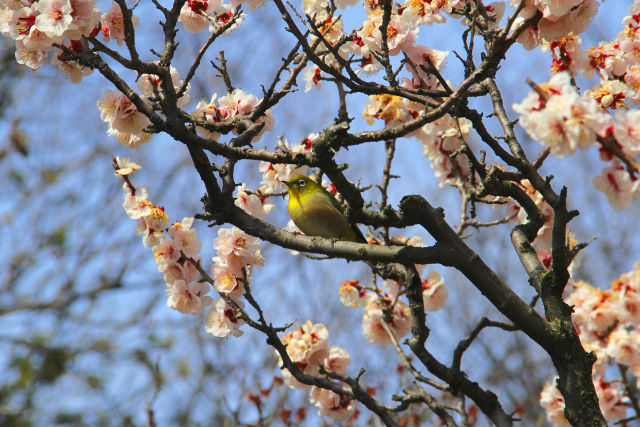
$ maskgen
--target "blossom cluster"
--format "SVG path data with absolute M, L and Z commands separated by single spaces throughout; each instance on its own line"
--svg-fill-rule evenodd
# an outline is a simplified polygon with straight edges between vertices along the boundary
M 197 314 L 202 312 L 206 307 L 212 303 L 212 298 L 206 295 L 209 291 L 209 286 L 206 282 L 198 281 L 200 275 L 194 264 L 200 262 L 199 254 L 202 246 L 195 229 L 192 228 L 194 218 L 185 218 L 181 221 L 170 224 L 169 218 L 163 208 L 153 204 L 147 197 L 147 190 L 143 187 L 134 188 L 129 179 L 129 175 L 141 167 L 125 158 L 116 157 L 113 162 L 116 169 L 116 175 L 124 178 L 124 199 L 123 206 L 127 214 L 131 219 L 138 220 L 137 233 L 142 235 L 142 241 L 145 246 L 151 247 L 158 270 L 162 273 L 167 287 L 166 292 L 168 296 L 167 305 L 176 310 L 186 314 Z
M 364 307 L 365 311 L 362 322 L 364 336 L 373 344 L 385 346 L 397 341 L 408 334 L 411 328 L 411 311 L 405 302 L 399 299 L 402 291 L 402 283 L 388 278 L 385 283 L 388 293 L 381 290 L 360 285 L 359 281 L 351 280 L 342 282 L 339 291 L 341 303 L 354 308 Z M 437 271 L 431 271 L 422 282 L 422 292 L 424 308 L 428 311 L 439 311 L 444 305 L 448 297 L 448 289 L 444 286 L 444 281 Z M 390 311 L 390 322 L 385 322 L 385 311 Z
M 533 91 L 519 104 L 513 104 L 514 110 L 521 114 L 519 123 L 532 138 L 549 147 L 551 154 L 561 157 L 574 153 L 577 148 L 587 148 L 596 144 L 598 137 L 605 138 L 613 136 L 620 149 L 631 157 L 640 154 L 640 121 L 640 111 L 618 111 L 613 118 L 607 110 L 588 93 L 580 95 L 572 84 L 570 73 L 562 72 L 553 75 L 550 81 L 537 87 L 537 91 Z M 624 208 L 640 196 L 640 183 L 635 175 L 629 173 L 620 161 L 605 149 L 601 148 L 601 159 L 613 161 L 611 165 L 604 169 L 601 175 L 595 177 L 593 183 L 596 189 L 605 193 L 610 204 L 617 209 Z
M 282 342 L 286 347 L 286 351 L 288 356 L 305 375 L 319 375 L 322 370 L 332 372 L 342 376 L 346 375 L 350 359 L 349 353 L 343 348 L 335 345 L 329 347 L 328 331 L 325 325 L 308 321 L 289 333 L 282 338 Z M 287 368 L 282 367 L 282 371 L 285 383 L 292 388 L 310 388 L 309 399 L 318 409 L 320 415 L 328 416 L 336 420 L 344 420 L 352 416 L 355 411 L 355 400 L 350 399 L 346 394 L 337 393 L 330 390 L 315 386 L 308 386 L 297 381 Z M 283 359 L 278 355 L 279 365 L 283 366 Z M 343 383 L 335 381 L 333 382 L 338 385 Z
M 202 100 L 198 103 L 195 110 L 192 115 L 201 125 L 196 127 L 197 131 L 205 137 L 216 140 L 220 137 L 220 132 L 214 130 L 208 129 L 206 125 L 213 125 L 223 123 L 230 123 L 237 119 L 250 115 L 255 111 L 262 101 L 254 95 L 246 93 L 240 89 L 235 89 L 230 93 L 217 100 L 217 94 L 213 94 L 210 101 Z M 257 140 L 264 132 L 272 129 L 274 124 L 274 120 L 270 110 L 267 110 L 264 114 L 255 120 L 255 124 L 263 126 L 252 139 Z M 233 132 L 238 135 L 238 130 L 234 126 Z
M 218 229 L 218 236 L 214 241 L 213 245 L 218 255 L 212 258 L 213 263 L 210 270 L 215 290 L 227 298 L 220 298 L 214 302 L 214 306 L 209 315 L 209 322 L 204 330 L 218 337 L 225 337 L 229 335 L 239 336 L 243 333 L 238 329 L 244 323 L 238 316 L 239 310 L 245 306 L 239 299 L 245 293 L 245 286 L 250 284 L 254 265 L 263 266 L 264 260 L 260 251 L 260 242 L 258 238 L 249 235 L 236 227 Z M 243 186 L 239 189 L 235 204 L 253 215 L 263 218 L 273 208 L 273 204 L 254 194 L 249 194 Z
M 542 12 L 542 17 L 537 25 L 529 26 L 520 36 L 518 40 L 525 48 L 530 50 L 544 42 L 556 41 L 570 34 L 580 34 L 587 30 L 591 20 L 598 12 L 599 4 L 597 0 L 566 0 L 556 1 L 534 0 L 526 0 L 524 7 L 515 22 L 515 26 L 532 17 L 538 12 Z M 510 0 L 511 6 L 516 7 L 520 6 L 521 0 Z
M 16 58 L 17 62 L 33 69 L 41 67 L 47 59 L 55 44 L 59 45 L 63 44 L 71 52 L 84 50 L 79 39 L 92 35 L 99 20 L 104 20 L 103 28 L 108 30 L 113 22 L 108 15 L 111 11 L 101 17 L 100 12 L 93 0 L 10 0 L 0 3 L 0 34 L 16 40 Z M 81 79 L 83 75 L 89 74 L 92 70 L 81 67 L 78 63 L 57 60 L 58 55 L 65 56 L 64 50 L 56 48 L 55 63 L 77 84 Z
M 593 351 L 597 357 L 593 370 L 594 385 L 599 399 L 600 407 L 606 419 L 610 421 L 626 417 L 628 406 L 628 400 L 620 383 L 606 380 L 608 366 L 624 365 L 637 380 L 640 387 L 640 262 L 636 262 L 632 271 L 623 274 L 612 282 L 610 290 L 601 290 L 583 282 L 574 283 L 571 292 L 566 299 L 567 304 L 572 305 L 574 310 L 572 318 L 582 344 L 586 351 Z M 541 395 L 541 404 L 546 408 L 548 419 L 556 425 L 569 425 L 563 415 L 564 401 L 554 382 L 545 387 Z M 615 375 L 620 375 L 617 369 Z
M 98 99 L 97 106 L 100 111 L 101 120 L 109 124 L 108 134 L 114 136 L 120 144 L 133 148 L 137 147 L 151 139 L 152 134 L 144 131 L 151 123 L 144 113 L 140 112 L 128 96 L 121 92 L 106 89 L 104 97 Z M 148 74 L 142 74 L 138 80 L 138 87 L 142 95 L 141 100 L 150 106 L 158 96 L 163 97 L 163 91 L 159 76 Z M 174 89 L 177 93 L 182 86 L 176 69 L 171 66 L 170 73 Z M 189 101 L 189 85 L 187 85 L 182 95 L 177 102 L 177 106 L 181 107 Z
M 245 286 L 250 282 L 253 266 L 263 264 L 259 240 L 236 228 L 220 228 L 212 246 L 217 252 L 210 270 L 213 287 L 222 297 L 214 299 L 206 294 L 210 291 L 208 282 L 200 280 L 201 274 L 196 265 L 201 265 L 200 252 L 202 245 L 193 226 L 193 218 L 185 218 L 181 221 L 171 224 L 163 208 L 153 205 L 147 198 L 147 190 L 143 187 L 134 188 L 129 179 L 129 175 L 141 167 L 125 158 L 115 158 L 116 174 L 124 179 L 124 199 L 123 206 L 128 216 L 139 221 L 137 232 L 142 235 L 143 245 L 152 247 L 154 258 L 167 286 L 168 306 L 186 314 L 195 314 L 203 312 L 206 307 L 211 305 L 205 330 L 215 336 L 222 337 L 243 335 L 240 328 L 244 323 L 241 317 L 244 305 L 239 299 L 244 293 Z M 236 204 L 250 213 L 263 218 L 273 208 L 272 204 L 246 190 L 243 185 L 239 190 L 236 199 Z

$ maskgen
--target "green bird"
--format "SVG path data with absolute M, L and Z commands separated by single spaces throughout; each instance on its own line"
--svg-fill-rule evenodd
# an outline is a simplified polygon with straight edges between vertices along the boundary
M 363 243 L 367 242 L 360 230 L 354 225 L 349 223 L 339 202 L 319 184 L 302 174 L 297 174 L 287 181 L 281 181 L 287 185 L 289 191 L 288 212 L 291 218 L 298 228 L 306 235 Z

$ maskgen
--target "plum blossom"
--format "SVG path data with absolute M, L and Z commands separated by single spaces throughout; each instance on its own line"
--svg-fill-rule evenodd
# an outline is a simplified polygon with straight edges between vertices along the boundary
M 390 19 L 387 30 L 387 42 L 390 56 L 395 56 L 403 49 L 413 45 L 417 37 L 418 29 L 413 23 L 413 18 L 409 18 L 409 14 L 400 14 L 393 12 Z M 357 36 L 363 41 L 370 51 L 377 51 L 381 50 L 382 44 L 382 35 L 380 31 L 383 14 L 381 10 L 369 14 L 362 27 L 357 32 Z
M 618 315 L 621 324 L 625 325 L 629 323 L 636 325 L 640 324 L 640 265 L 635 265 L 631 272 L 624 273 L 617 279 L 612 282 L 611 290 L 613 299 L 619 307 Z
M 412 62 L 408 68 L 413 75 L 412 79 L 403 78 L 402 87 L 413 89 L 421 88 L 426 89 L 440 89 L 441 85 L 436 76 L 432 73 L 427 73 L 423 67 L 430 69 L 429 60 L 437 70 L 442 70 L 445 66 L 445 61 L 450 51 L 442 51 L 435 49 L 431 49 L 423 45 L 413 45 L 403 50 Z
M 68 76 L 72 83 L 79 84 L 82 80 L 82 78 L 92 73 L 94 71 L 89 67 L 82 66 L 78 61 L 66 61 L 59 59 L 66 57 L 68 54 L 64 51 L 56 47 L 51 63 L 57 66 L 64 74 Z M 82 43 L 78 40 L 70 41 L 66 41 L 62 44 L 73 52 L 81 52 L 83 49 Z
M 423 153 L 429 158 L 432 167 L 437 178 L 441 181 L 440 186 L 451 185 L 457 185 L 464 179 L 470 175 L 470 170 L 469 161 L 465 154 L 460 154 L 452 161 L 450 155 L 462 146 L 461 136 L 465 141 L 468 137 L 471 129 L 471 122 L 465 118 L 457 119 L 453 119 L 450 115 L 446 115 L 438 119 L 425 125 L 416 132 L 415 136 L 423 144 Z
M 615 125 L 614 134 L 616 141 L 620 144 L 623 151 L 633 157 L 640 155 L 640 110 L 636 110 L 629 111 L 617 111 L 615 115 Z
M 322 86 L 320 78 L 321 74 L 321 71 L 319 67 L 315 65 L 309 65 L 303 72 L 303 79 L 306 83 L 304 92 L 309 92 L 313 88 L 320 90 Z
M 181 9 L 178 21 L 182 23 L 187 31 L 194 33 L 202 31 L 208 28 L 209 24 L 210 14 L 221 8 L 221 1 L 201 0 L 187 0 Z
M 263 184 L 260 190 L 264 193 L 271 193 L 276 192 L 285 187 L 282 181 L 285 181 L 298 174 L 307 174 L 308 170 L 308 166 L 298 166 L 290 164 L 274 164 L 267 162 L 261 162 L 259 165 L 259 171 L 263 174 L 261 183 Z M 311 151 L 313 140 L 318 136 L 315 134 L 310 134 L 302 143 L 290 147 L 286 141 L 278 143 L 277 148 L 283 151 L 287 151 L 295 153 L 303 153 Z
M 102 26 L 102 34 L 106 42 L 108 42 L 112 39 L 116 40 L 118 45 L 122 45 L 125 37 L 124 29 L 124 20 L 121 8 L 116 2 L 112 2 L 112 7 L 99 19 Z M 139 19 L 136 15 L 132 15 L 131 20 L 133 26 L 137 26 Z
M 445 286 L 443 280 L 438 272 L 434 270 L 428 273 L 427 278 L 422 283 L 424 308 L 428 311 L 438 311 L 443 307 L 448 297 L 448 290 Z
M 542 226 L 538 231 L 536 239 L 536 243 L 540 244 L 542 249 L 548 248 L 551 242 L 554 216 L 553 208 L 549 205 L 543 197 L 531 184 L 528 180 L 522 180 L 519 184 L 521 188 L 525 191 L 545 218 L 545 220 Z M 522 224 L 528 222 L 528 217 L 526 212 L 523 208 L 519 208 L 517 215 L 517 220 Z
M 65 31 L 69 28 L 73 19 L 71 14 L 73 9 L 69 0 L 39 0 L 37 4 L 38 11 L 40 12 L 36 18 L 35 23 L 37 28 L 48 36 L 56 41 L 60 41 L 64 36 Z
M 585 331 L 589 331 L 601 336 L 606 333 L 609 328 L 615 324 L 617 316 L 614 310 L 615 305 L 610 291 L 595 288 L 583 282 L 578 282 L 573 284 L 574 290 L 566 300 L 567 304 L 575 306 L 573 316 L 574 321 L 580 326 L 581 332 Z
M 349 306 L 355 308 L 364 306 L 366 303 L 366 289 L 360 286 L 359 285 L 359 281 L 353 280 L 343 281 L 342 280 L 341 285 L 339 290 L 340 300 L 344 305 Z
M 97 103 L 101 119 L 105 122 L 109 124 L 108 134 L 115 136 L 117 141 L 122 144 L 132 147 L 136 147 L 152 138 L 150 134 L 142 131 L 152 123 L 149 120 L 143 113 L 139 112 L 135 106 L 127 96 L 120 92 L 106 89 L 105 96 L 99 99 Z
M 370 125 L 374 123 L 374 119 L 379 119 L 384 120 L 385 126 L 389 127 L 397 125 L 417 117 L 422 109 L 418 106 L 407 101 L 403 98 L 395 95 L 384 94 L 378 95 L 371 95 L 363 113 L 363 117 Z
M 226 261 L 228 266 L 234 270 L 237 274 L 240 274 L 240 268 L 252 265 L 263 265 L 263 259 L 260 253 L 260 240 L 247 234 L 243 231 L 236 227 L 232 228 L 220 228 L 218 231 L 218 236 L 214 241 L 213 246 L 217 251 L 218 256 Z
M 231 93 L 219 98 L 216 106 L 217 93 L 213 95 L 210 102 L 201 101 L 197 104 L 196 109 L 193 114 L 196 118 L 210 124 L 226 121 L 230 122 L 243 115 L 248 115 L 254 112 L 254 111 L 261 102 L 255 95 L 247 94 L 239 89 L 234 89 Z M 267 110 L 264 114 L 255 120 L 255 124 L 264 124 L 253 140 L 259 139 L 264 132 L 273 129 L 274 120 L 270 110 Z M 220 135 L 215 132 L 211 132 L 199 126 L 196 130 L 213 139 L 217 139 Z M 233 132 L 237 135 L 239 130 L 235 126 Z
M 371 294 L 366 304 L 362 323 L 365 336 L 370 343 L 386 346 L 393 342 L 383 324 L 383 313 L 381 304 L 376 295 Z M 387 325 L 396 340 L 400 339 L 409 333 L 411 325 L 411 314 L 408 306 L 402 301 L 398 300 L 393 309 L 391 322 Z M 391 304 L 390 300 L 385 299 L 384 302 L 387 306 Z
M 324 363 L 326 358 L 330 355 L 328 343 L 328 331 L 325 325 L 319 323 L 315 324 L 308 320 L 301 326 L 285 335 L 282 339 L 282 343 L 286 346 L 286 350 L 289 357 L 305 374 L 314 375 L 318 374 L 320 366 Z M 285 382 L 289 387 L 296 388 L 302 388 L 307 386 L 298 382 L 286 368 L 282 371 Z M 278 365 L 282 365 L 281 358 Z
M 345 395 L 339 394 L 329 390 L 315 386 L 313 386 L 310 391 L 310 402 L 314 404 L 318 409 L 318 415 L 327 416 L 337 421 L 345 420 L 354 414 L 356 407 L 356 401 L 350 399 Z
M 16 48 L 15 57 L 18 64 L 24 65 L 34 70 L 40 68 L 45 62 L 47 58 L 49 50 L 35 49 L 27 48 L 22 40 L 18 40 L 16 43 Z
M 640 333 L 636 330 L 629 330 L 625 327 L 617 327 L 607 338 L 608 342 L 607 349 L 606 347 L 607 356 L 619 363 L 629 366 L 640 367 Z
M 35 24 L 36 19 L 39 13 L 38 9 L 35 7 L 22 7 L 7 14 L 2 22 L 2 34 L 15 40 L 23 40 L 29 37 L 33 32 L 38 30 Z
M 452 0 L 408 0 L 403 4 L 407 9 L 407 14 L 413 18 L 418 25 L 430 25 L 434 23 L 442 23 L 446 21 L 446 17 L 442 15 L 442 12 L 449 14 L 452 12 Z
M 334 345 L 329 348 L 329 354 L 325 359 L 323 363 L 324 368 L 328 370 L 336 373 L 340 375 L 346 375 L 347 371 L 347 368 L 350 363 L 350 356 L 348 352 L 344 348 Z
M 163 273 L 163 277 L 166 283 L 170 286 L 174 285 L 178 281 L 183 281 L 187 283 L 191 283 L 198 277 L 199 273 L 195 266 L 188 260 L 183 257 L 179 242 L 171 238 L 162 238 L 153 248 L 153 253 L 159 272 Z M 199 263 L 200 259 L 197 254 L 190 257 Z
M 547 418 L 550 423 L 555 426 L 568 426 L 570 425 L 564 414 L 565 403 L 564 398 L 555 384 L 557 377 L 552 381 L 552 383 L 545 384 L 540 396 L 540 404 L 545 409 Z
M 159 239 L 165 235 L 163 233 L 169 225 L 169 219 L 163 208 L 154 205 L 151 209 L 151 213 L 140 218 L 136 231 L 138 235 L 142 235 L 144 247 L 157 245 L 160 241 Z
M 271 212 L 275 208 L 275 204 L 264 197 L 259 195 L 260 191 L 256 193 L 249 193 L 244 183 L 238 188 L 234 204 L 239 207 L 249 214 L 261 219 L 264 220 L 267 214 Z
M 208 315 L 208 322 L 205 328 L 206 332 L 218 337 L 227 337 L 230 335 L 237 337 L 241 336 L 244 333 L 239 329 L 245 322 L 238 317 L 238 310 L 228 303 L 222 298 L 218 298 L 213 303 Z M 242 309 L 244 308 L 244 304 L 239 301 L 235 303 Z
M 571 33 L 559 40 L 550 42 L 544 42 L 542 46 L 543 51 L 549 49 L 553 59 L 551 69 L 552 73 L 564 72 L 568 72 L 575 77 L 579 71 L 583 71 L 589 69 L 589 61 L 583 50 L 581 43 L 582 41 L 580 37 Z
M 603 169 L 602 174 L 594 177 L 592 181 L 595 188 L 599 191 L 604 192 L 610 205 L 615 209 L 624 209 L 640 196 L 640 180 L 635 175 L 631 175 L 618 160 L 614 160 L 611 165 Z
M 328 331 L 325 325 L 318 323 L 315 324 L 308 320 L 303 325 L 288 333 L 282 338 L 282 342 L 286 347 L 287 353 L 293 362 L 309 366 L 309 372 L 317 373 L 320 366 L 329 354 L 328 337 Z
M 610 116 L 599 109 L 593 99 L 585 96 L 579 96 L 577 92 L 571 85 L 571 76 L 566 72 L 554 74 L 549 82 L 538 87 L 548 95 L 546 101 L 536 92 L 532 92 L 519 104 L 514 104 L 512 109 L 521 114 L 520 124 L 530 136 L 550 148 L 552 154 L 558 157 L 563 157 L 574 152 L 578 148 L 586 148 L 596 141 L 596 135 L 605 136 L 612 126 L 612 120 Z
M 220 293 L 227 294 L 233 298 L 239 298 L 244 292 L 244 283 L 237 277 L 236 273 L 223 264 L 214 264 L 211 269 L 211 273 L 214 280 L 214 288 Z
M 222 117 L 221 117 L 215 102 L 218 94 L 214 94 L 209 102 L 202 100 L 199 101 L 193 114 L 193 117 L 208 124 L 216 123 L 222 121 Z M 197 131 L 209 139 L 217 140 L 220 135 L 219 133 L 210 131 L 202 126 L 196 126 Z
M 206 295 L 209 291 L 209 285 L 204 282 L 197 282 L 188 284 L 180 280 L 167 288 L 166 292 L 169 297 L 167 301 L 167 306 L 185 314 L 197 314 L 202 312 L 213 301 L 211 297 Z
M 155 97 L 157 91 L 162 96 L 162 87 L 160 78 L 158 76 L 150 74 L 142 74 L 138 80 L 137 85 L 142 95 L 146 97 Z M 174 89 L 177 93 L 182 86 L 182 82 L 179 78 L 178 71 L 172 65 L 170 68 L 170 73 Z M 177 106 L 181 108 L 189 102 L 190 98 L 189 94 L 190 84 L 188 84 L 183 95 L 177 100 Z
M 177 221 L 168 228 L 168 233 L 173 241 L 177 251 L 187 257 L 197 257 L 201 249 L 202 245 L 197 235 L 197 231 L 192 228 L 194 218 L 190 217 L 185 217 L 179 222 Z
M 124 199 L 123 206 L 128 216 L 132 219 L 138 219 L 151 214 L 152 203 L 147 198 L 147 190 L 143 187 L 137 187 L 134 194 L 125 182 L 123 185 L 124 195 Z
M 627 404 L 628 399 L 624 397 L 624 392 L 620 384 L 606 381 L 601 377 L 594 381 L 594 385 L 598 398 L 598 402 L 603 415 L 607 421 L 613 421 L 624 418 L 627 412 Z
M 72 40 L 77 40 L 84 36 L 89 36 L 96 26 L 100 19 L 100 10 L 96 6 L 94 0 L 70 0 L 72 11 L 71 13 L 72 21 L 69 27 L 65 33 L 65 36 Z
M 115 160 L 117 167 L 115 174 L 117 176 L 123 176 L 128 175 L 137 170 L 141 168 L 141 166 L 135 163 L 130 161 L 129 158 L 116 156 Z

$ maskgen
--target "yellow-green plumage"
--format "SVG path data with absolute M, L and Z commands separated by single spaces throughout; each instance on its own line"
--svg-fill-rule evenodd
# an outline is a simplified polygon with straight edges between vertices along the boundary
M 365 243 L 367 242 L 358 228 L 350 224 L 344 214 L 341 206 L 336 199 L 319 184 L 304 175 L 298 174 L 285 183 L 289 189 L 288 212 L 293 221 L 304 234 L 312 236 L 318 236 L 326 238 L 333 238 L 341 240 Z

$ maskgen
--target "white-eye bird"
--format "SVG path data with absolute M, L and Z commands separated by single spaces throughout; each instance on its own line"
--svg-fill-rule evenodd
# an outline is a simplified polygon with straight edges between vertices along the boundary
M 281 181 L 286 184 L 289 190 L 288 212 L 291 218 L 298 228 L 306 235 L 363 243 L 367 242 L 360 230 L 354 225 L 350 224 L 339 202 L 319 184 L 302 174 L 298 174 L 286 181 Z

